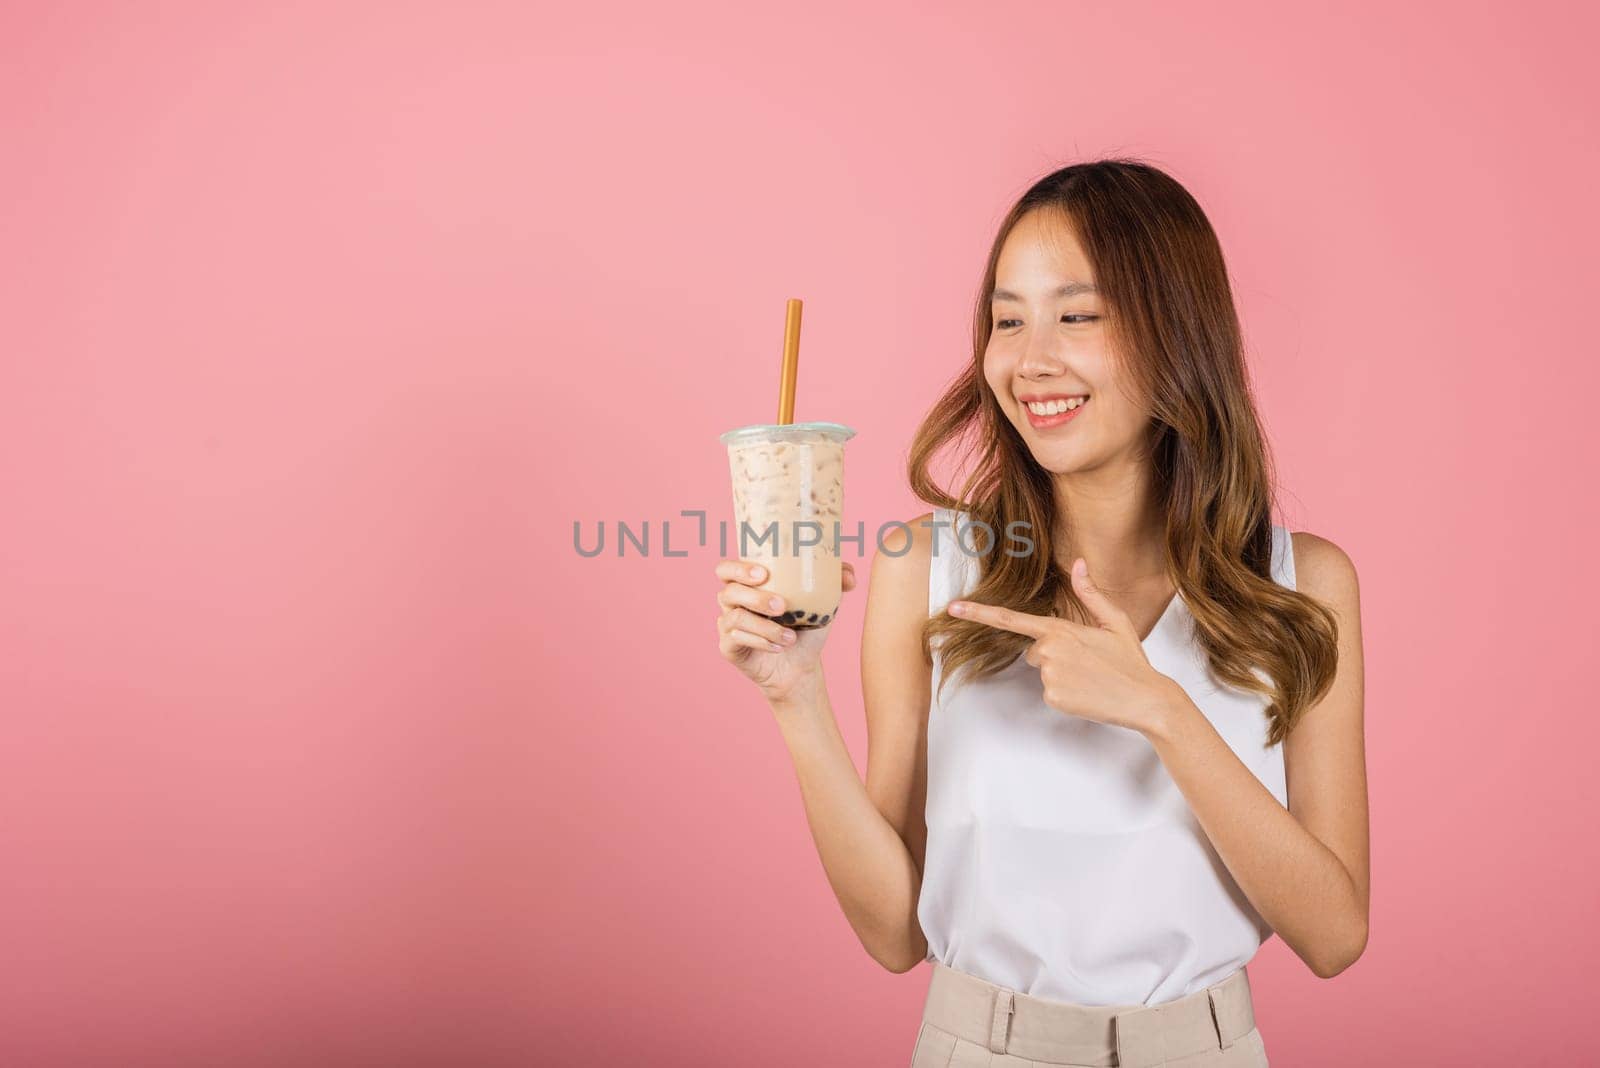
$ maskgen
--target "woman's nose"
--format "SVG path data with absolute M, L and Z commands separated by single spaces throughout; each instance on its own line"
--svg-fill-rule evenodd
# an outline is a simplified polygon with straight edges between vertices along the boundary
M 1058 373 L 1062 368 L 1063 364 L 1053 348 L 1056 339 L 1047 331 L 1037 331 L 1029 338 L 1024 348 L 1019 367 L 1019 372 L 1025 375 Z

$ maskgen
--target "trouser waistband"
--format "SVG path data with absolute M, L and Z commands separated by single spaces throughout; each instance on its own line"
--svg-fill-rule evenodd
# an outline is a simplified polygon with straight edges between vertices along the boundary
M 1247 973 L 1242 967 L 1223 980 L 1179 999 L 1152 1006 L 1087 1006 L 1030 997 L 934 962 L 923 1018 L 936 1027 L 995 1052 L 1049 1063 L 1147 1068 L 1212 1049 L 1226 1049 L 1256 1027 Z

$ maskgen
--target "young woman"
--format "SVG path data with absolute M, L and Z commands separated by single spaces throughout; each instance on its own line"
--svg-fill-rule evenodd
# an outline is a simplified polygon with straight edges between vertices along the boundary
M 1253 403 L 1223 253 L 1196 200 L 1173 178 L 1139 161 L 1107 160 L 1065 167 L 1036 182 L 1007 214 L 992 246 L 976 311 L 973 362 L 920 427 L 910 459 L 911 486 L 934 510 L 909 521 L 910 536 L 886 538 L 872 567 L 861 656 L 870 755 L 863 785 L 837 729 L 818 656 L 830 627 L 795 632 L 779 624 L 750 561 L 720 561 L 720 653 L 761 688 L 791 751 L 817 850 L 845 914 L 868 953 L 894 973 L 931 961 L 932 977 L 911 1065 L 1266 1065 L 1244 966 L 1273 931 L 1320 977 L 1333 977 L 1359 958 L 1367 942 L 1369 882 L 1361 640 L 1356 570 L 1335 543 L 1273 522 L 1274 476 Z M 933 484 L 929 460 L 958 440 L 975 460 L 957 498 Z

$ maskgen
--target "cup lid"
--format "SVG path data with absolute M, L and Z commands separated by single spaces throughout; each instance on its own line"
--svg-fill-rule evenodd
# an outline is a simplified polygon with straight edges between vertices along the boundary
M 819 437 L 842 443 L 857 434 L 853 428 L 835 422 L 815 421 L 811 422 L 784 424 L 754 424 L 727 431 L 720 435 L 720 441 L 725 445 L 772 441 L 800 441 L 813 440 Z

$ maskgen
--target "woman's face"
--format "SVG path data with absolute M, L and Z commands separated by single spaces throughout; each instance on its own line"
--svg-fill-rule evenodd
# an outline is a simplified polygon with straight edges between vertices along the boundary
M 1095 289 L 1090 264 L 1068 224 L 1055 211 L 1033 210 L 1020 219 L 1006 238 L 998 262 L 991 310 L 993 326 L 984 355 L 984 375 L 999 404 L 1043 468 L 1056 474 L 1091 470 L 1141 445 L 1149 424 L 1149 412 L 1123 390 L 1116 375 L 1104 302 Z M 1077 410 L 1065 410 L 1066 399 L 1088 397 Z M 1055 402 L 1030 411 L 1029 402 Z

